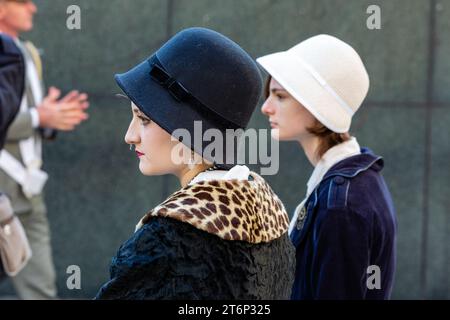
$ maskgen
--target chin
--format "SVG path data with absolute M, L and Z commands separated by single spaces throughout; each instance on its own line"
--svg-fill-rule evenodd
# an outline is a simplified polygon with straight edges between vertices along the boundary
M 23 32 L 28 32 L 32 30 L 33 28 L 33 22 L 26 22 L 28 23 L 24 23 L 20 28 L 20 31 Z
M 290 139 L 292 138 L 288 137 L 279 130 L 281 129 L 276 128 L 271 130 L 271 136 L 274 140 L 281 141 L 288 141 L 295 140 L 294 138 Z
M 159 165 L 155 167 L 155 166 L 148 163 L 143 163 L 142 160 L 139 164 L 139 169 L 142 174 L 146 176 L 158 176 L 167 174 L 171 173 L 169 169 L 164 167 L 164 166 Z
M 156 174 L 150 165 L 146 164 L 143 164 L 141 161 L 139 164 L 139 169 L 142 174 L 146 176 L 151 176 Z
M 280 138 L 279 129 L 271 129 L 270 134 L 271 132 L 271 137 L 275 140 L 280 140 Z

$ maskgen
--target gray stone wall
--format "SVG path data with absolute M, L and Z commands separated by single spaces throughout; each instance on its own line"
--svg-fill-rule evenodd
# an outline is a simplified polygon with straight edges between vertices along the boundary
M 65 91 L 75 88 L 88 92 L 91 98 L 90 119 L 73 133 L 60 134 L 57 141 L 45 145 L 45 167 L 51 177 L 46 188 L 46 192 L 60 296 L 64 298 L 91 298 L 107 279 L 109 262 L 119 245 L 133 232 L 135 224 L 144 213 L 177 188 L 177 181 L 170 177 L 143 177 L 138 171 L 135 156 L 129 152 L 123 140 L 131 116 L 128 104 L 113 97 L 118 91 L 112 75 L 126 70 L 148 56 L 172 35 L 184 27 L 203 26 L 222 32 L 244 47 L 254 57 L 288 48 L 308 37 L 322 32 L 334 35 L 353 45 L 363 58 L 371 78 L 371 88 L 367 99 L 354 120 L 352 132 L 360 142 L 385 158 L 384 174 L 394 198 L 399 224 L 398 249 L 398 263 L 393 299 L 450 298 L 448 265 L 449 261 L 450 153 L 450 40 L 450 0 L 335 0 L 57 0 L 36 0 L 39 10 L 34 31 L 23 36 L 42 48 L 46 84 L 58 86 Z M 268 179 L 291 213 L 305 193 L 305 185 L 312 168 L 296 143 L 282 143 L 281 148 L 281 168 L 279 174 Z M 82 272 L 82 290 L 68 290 L 66 286 L 66 267 L 73 264 L 80 265 Z M 367 7 L 374 3 L 381 7 L 382 30 L 370 30 L 366 27 Z M 66 25 L 66 9 L 72 3 L 81 7 L 81 30 L 67 30 Z M 251 127 L 268 128 L 267 122 L 258 110 L 252 118 Z M 0 285 L 0 294 L 11 294 L 11 288 L 8 283 Z

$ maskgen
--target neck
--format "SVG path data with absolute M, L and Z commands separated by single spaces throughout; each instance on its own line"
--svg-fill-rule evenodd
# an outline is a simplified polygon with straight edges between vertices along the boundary
M 180 181 L 181 186 L 183 187 L 187 186 L 190 181 L 201 172 L 202 172 L 213 166 L 211 164 L 203 163 L 195 165 L 193 168 L 186 167 L 177 175 Z
M 311 135 L 305 136 L 298 140 L 299 143 L 303 149 L 310 163 L 315 167 L 319 161 L 321 159 L 317 157 L 316 151 L 319 144 L 319 138 L 315 136 Z
M 17 31 L 7 27 L 8 26 L 5 26 L 0 23 L 0 33 L 3 33 L 13 38 L 18 38 L 19 36 L 19 32 L 17 32 Z

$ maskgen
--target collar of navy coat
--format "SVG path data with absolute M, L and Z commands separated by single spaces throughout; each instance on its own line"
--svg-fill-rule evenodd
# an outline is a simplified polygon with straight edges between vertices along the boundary
M 306 213 L 303 220 L 297 221 L 296 226 L 292 232 L 290 237 L 294 245 L 297 246 L 304 240 L 314 219 L 314 210 L 318 204 L 321 196 L 327 195 L 327 208 L 330 209 L 344 207 L 347 205 L 348 190 L 352 179 L 361 173 L 370 169 L 377 171 L 381 171 L 384 166 L 384 161 L 382 157 L 376 155 L 369 148 L 363 147 L 360 154 L 344 159 L 336 164 L 327 172 L 322 180 L 305 202 L 305 207 Z

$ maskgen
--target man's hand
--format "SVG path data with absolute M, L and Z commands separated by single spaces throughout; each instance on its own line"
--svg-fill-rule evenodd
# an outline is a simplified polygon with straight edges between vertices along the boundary
M 85 111 L 89 106 L 88 98 L 87 94 L 73 90 L 60 100 L 59 98 L 61 94 L 60 90 L 54 87 L 50 87 L 48 94 L 37 108 L 39 115 L 40 127 L 49 128 L 65 131 L 71 131 L 83 121 L 88 120 L 88 115 Z

